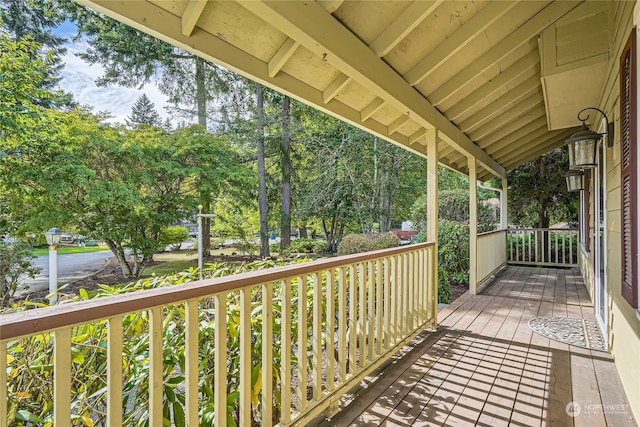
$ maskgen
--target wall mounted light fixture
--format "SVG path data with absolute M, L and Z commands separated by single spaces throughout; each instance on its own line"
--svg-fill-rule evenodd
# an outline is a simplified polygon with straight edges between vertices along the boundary
M 580 191 L 584 189 L 584 173 L 581 171 L 570 171 L 565 175 L 568 191 L 571 192 Z
M 607 135 L 607 146 L 612 148 L 614 136 L 614 123 L 610 123 L 605 113 L 600 109 L 593 107 L 586 107 L 578 113 L 578 120 L 583 121 L 579 130 L 566 140 L 569 145 L 569 158 L 570 164 L 569 168 L 573 170 L 579 170 L 593 168 L 597 166 L 596 160 L 597 146 L 598 142 L 603 136 Z M 587 127 L 585 123 L 589 118 L 588 114 L 583 118 L 582 114 L 587 110 L 595 110 L 601 113 L 605 119 L 606 123 L 607 132 L 601 134 L 593 132 Z

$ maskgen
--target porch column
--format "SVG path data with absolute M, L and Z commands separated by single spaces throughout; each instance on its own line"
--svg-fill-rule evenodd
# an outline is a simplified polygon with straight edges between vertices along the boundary
M 477 276 L 477 163 L 475 157 L 472 156 L 468 157 L 469 181 L 469 231 L 470 235 L 469 244 L 469 294 L 476 295 Z
M 437 133 L 436 129 L 428 129 L 426 133 L 427 145 L 427 241 L 434 242 L 431 263 L 432 268 L 428 269 L 428 282 L 431 286 L 430 293 L 433 297 L 429 315 L 433 320 L 434 329 L 437 325 L 438 271 L 438 152 Z
M 508 201 L 507 203 L 508 197 L 508 183 L 507 178 L 502 178 L 502 193 L 500 211 L 500 228 L 504 230 L 508 229 Z

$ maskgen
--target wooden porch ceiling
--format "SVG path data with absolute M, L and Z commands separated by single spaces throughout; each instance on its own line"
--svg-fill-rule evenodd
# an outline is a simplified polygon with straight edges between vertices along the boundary
M 557 86 L 544 85 L 539 35 L 561 19 L 569 23 L 565 32 L 571 40 L 584 36 L 584 25 L 594 25 L 588 18 L 601 15 L 610 3 L 574 1 L 356 1 L 326 0 L 310 1 L 146 0 L 142 1 L 78 0 L 92 8 L 309 104 L 425 157 L 428 136 L 433 132 L 442 143 L 438 159 L 443 165 L 467 173 L 467 158 L 475 157 L 480 164 L 479 179 L 505 175 L 505 167 L 512 168 L 562 144 L 569 131 L 549 130 L 550 106 L 545 102 L 553 95 L 562 102 L 566 97 Z
M 527 322 L 538 316 L 570 317 L 594 320 L 594 311 L 578 270 L 511 267 L 481 295 L 465 294 L 439 314 L 439 327 L 387 368 L 363 389 L 333 418 L 322 423 L 320 427 L 363 426 L 424 426 L 428 425 L 463 426 L 519 426 L 526 427 L 552 425 L 636 427 L 636 425 L 610 354 L 562 344 L 532 332 Z M 581 412 L 572 417 L 565 410 L 570 402 L 579 403 Z

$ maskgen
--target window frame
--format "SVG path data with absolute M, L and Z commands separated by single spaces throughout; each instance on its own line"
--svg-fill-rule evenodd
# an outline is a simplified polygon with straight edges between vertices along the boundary
M 621 293 L 623 297 L 633 308 L 638 309 L 639 305 L 638 280 L 638 239 L 640 235 L 638 227 L 637 214 L 640 210 L 638 196 L 638 168 L 640 164 L 638 156 L 638 122 L 637 106 L 638 90 L 636 29 L 634 26 L 620 56 L 620 167 L 620 196 L 621 220 L 620 224 L 621 242 Z M 628 86 L 624 85 L 628 80 Z

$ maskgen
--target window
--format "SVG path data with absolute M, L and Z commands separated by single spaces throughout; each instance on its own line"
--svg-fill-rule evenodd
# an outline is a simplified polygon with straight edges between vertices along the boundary
M 638 180 L 637 133 L 637 69 L 636 30 L 634 27 L 620 58 L 620 90 L 621 162 L 621 225 L 622 257 L 622 295 L 633 308 L 638 308 L 638 245 L 637 202 Z

